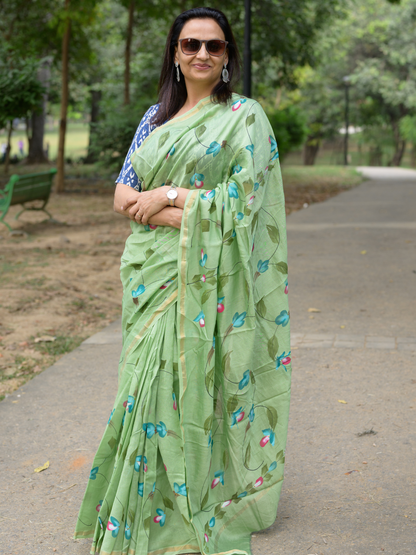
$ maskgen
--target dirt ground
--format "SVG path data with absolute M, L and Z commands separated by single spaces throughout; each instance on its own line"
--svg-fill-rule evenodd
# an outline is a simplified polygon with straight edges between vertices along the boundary
M 60 195 L 52 194 L 47 208 L 57 223 L 49 223 L 42 212 L 25 212 L 17 222 L 13 219 L 21 207 L 12 205 L 5 219 L 15 228 L 28 234 L 10 236 L 6 226 L 0 226 L 0 400 L 15 390 L 36 374 L 49 366 L 63 354 L 72 350 L 88 337 L 101 329 L 120 316 L 122 291 L 119 276 L 120 259 L 126 239 L 130 233 L 129 221 L 112 211 L 112 190 L 105 182 L 74 179 L 67 183 L 67 193 Z M 335 195 L 352 185 L 340 184 L 337 179 L 310 178 L 306 183 L 287 175 L 285 182 L 286 208 L 287 214 Z

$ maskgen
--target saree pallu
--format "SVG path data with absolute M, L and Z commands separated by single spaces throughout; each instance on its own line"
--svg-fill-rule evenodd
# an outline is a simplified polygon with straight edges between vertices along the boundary
M 257 102 L 235 95 L 226 107 L 204 98 L 194 109 L 154 130 L 132 156 L 132 163 L 145 191 L 170 183 L 190 189 L 184 208 L 181 229 L 132 223 L 121 264 L 123 288 L 123 346 L 119 368 L 119 386 L 115 404 L 96 455 L 76 528 L 75 537 L 93 537 L 91 553 L 145 555 L 192 553 L 234 553 L 250 555 L 250 534 L 274 523 L 283 477 L 284 455 L 288 421 L 291 371 L 284 199 L 276 140 L 264 111 Z

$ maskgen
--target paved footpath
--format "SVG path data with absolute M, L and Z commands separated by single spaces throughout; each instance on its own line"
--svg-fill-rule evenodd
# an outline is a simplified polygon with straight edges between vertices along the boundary
M 363 168 L 370 179 L 357 188 L 289 216 L 288 221 L 292 329 L 293 383 L 285 481 L 275 525 L 252 536 L 253 555 L 357 555 L 416 555 L 416 547 L 416 215 L 416 172 L 390 169 Z M 71 537 L 92 460 L 114 400 L 120 344 L 119 322 L 93 337 L 0 403 L 0 553 L 6 555 L 89 554 L 89 540 L 73 541 Z M 32 470 L 49 460 L 50 468 L 36 475 Z

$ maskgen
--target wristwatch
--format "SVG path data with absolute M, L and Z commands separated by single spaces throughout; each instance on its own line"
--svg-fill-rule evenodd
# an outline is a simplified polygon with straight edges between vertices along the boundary
M 177 198 L 178 194 L 177 190 L 176 192 L 176 187 L 175 185 L 171 185 L 169 190 L 168 190 L 166 194 L 168 198 L 169 205 L 171 206 L 175 206 L 175 199 Z

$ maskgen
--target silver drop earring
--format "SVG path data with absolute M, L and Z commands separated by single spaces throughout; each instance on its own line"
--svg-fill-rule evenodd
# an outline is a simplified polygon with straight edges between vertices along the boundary
M 178 83 L 180 81 L 180 77 L 179 64 L 178 62 L 175 62 L 176 70 L 177 79 Z
M 226 67 L 226 64 L 224 64 L 224 69 L 222 71 L 222 79 L 225 83 L 229 82 L 229 73 Z

